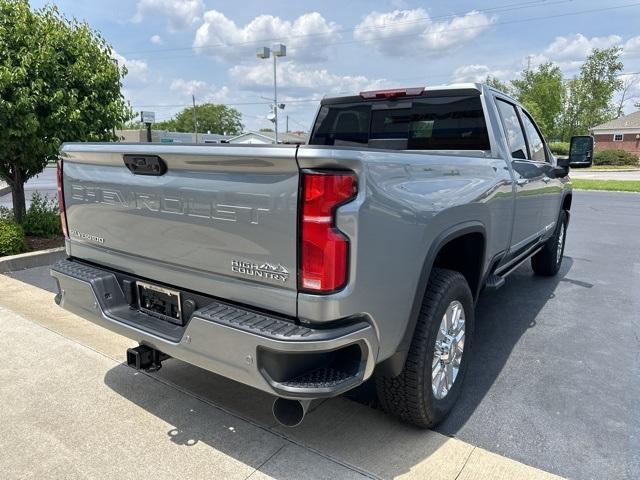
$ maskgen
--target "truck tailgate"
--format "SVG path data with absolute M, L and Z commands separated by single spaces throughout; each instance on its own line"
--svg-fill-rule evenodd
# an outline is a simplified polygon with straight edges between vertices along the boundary
M 219 145 L 204 146 L 135 144 L 65 144 L 61 151 L 63 162 L 63 188 L 70 239 L 69 246 L 71 256 L 139 275 L 150 280 L 269 309 L 293 316 L 296 312 L 297 218 L 298 178 L 295 146 Z M 160 157 L 166 166 L 166 172 L 161 175 L 136 175 L 124 164 L 125 155 Z

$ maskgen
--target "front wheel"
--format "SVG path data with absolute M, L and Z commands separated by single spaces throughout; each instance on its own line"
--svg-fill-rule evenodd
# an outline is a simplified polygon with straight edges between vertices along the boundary
M 453 407 L 460 393 L 462 383 L 468 364 L 474 328 L 473 298 L 469 287 L 464 277 L 459 272 L 435 268 L 431 274 L 419 317 L 403 371 L 396 377 L 387 377 L 380 374 L 376 374 L 376 385 L 381 406 L 387 412 L 399 417 L 403 420 L 424 428 L 431 428 L 441 421 Z
M 562 263 L 565 245 L 568 220 L 568 213 L 563 209 L 559 216 L 556 230 L 553 236 L 547 241 L 542 249 L 535 255 L 531 259 L 532 268 L 535 274 L 543 276 L 555 276 L 558 272 Z

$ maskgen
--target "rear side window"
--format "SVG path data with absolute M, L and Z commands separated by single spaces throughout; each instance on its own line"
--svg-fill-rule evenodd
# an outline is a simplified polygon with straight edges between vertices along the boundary
M 498 99 L 496 103 L 502 119 L 511 153 L 512 158 L 523 159 L 527 159 L 527 148 L 525 138 L 515 106 L 511 104 Z
M 528 138 L 531 155 L 532 160 L 540 162 L 546 162 L 547 160 L 544 142 L 533 121 L 525 111 L 522 118 Z
M 321 109 L 309 144 L 316 145 L 353 146 L 409 150 L 491 150 L 484 115 L 479 97 L 438 97 L 369 102 L 324 105 Z

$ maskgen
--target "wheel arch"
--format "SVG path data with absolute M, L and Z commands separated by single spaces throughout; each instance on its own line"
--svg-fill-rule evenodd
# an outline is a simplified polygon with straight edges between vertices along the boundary
M 402 371 L 413 336 L 431 272 L 434 267 L 447 268 L 458 271 L 466 277 L 475 301 L 478 297 L 484 276 L 483 268 L 486 252 L 486 228 L 481 222 L 469 221 L 451 227 L 442 232 L 432 243 L 429 248 L 422 267 L 407 326 L 401 341 L 395 353 L 390 357 L 379 364 L 377 368 L 386 376 L 396 376 Z M 451 264 L 443 260 L 443 254 L 448 257 L 448 249 L 453 249 L 458 245 L 464 242 L 481 240 L 479 251 L 476 261 L 467 266 L 463 266 L 462 271 L 455 267 L 457 261 L 461 264 L 472 255 L 468 254 L 478 253 L 478 249 L 461 256 Z

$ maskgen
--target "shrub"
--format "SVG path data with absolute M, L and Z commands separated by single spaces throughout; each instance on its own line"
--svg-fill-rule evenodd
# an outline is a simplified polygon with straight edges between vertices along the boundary
M 594 155 L 593 164 L 596 165 L 621 166 L 638 166 L 639 160 L 637 156 L 623 150 L 617 149 L 613 149 L 607 150 L 596 151 Z
M 568 155 L 569 153 L 570 146 L 569 142 L 552 142 L 548 144 L 551 151 L 554 155 Z
M 0 220 L 4 219 L 7 220 L 13 220 L 14 218 L 12 209 L 2 206 L 0 206 Z
M 0 219 L 0 256 L 13 255 L 25 252 L 27 248 L 25 240 L 25 236 L 23 230 L 19 224 L 11 220 L 5 219 Z
M 22 226 L 26 235 L 30 236 L 49 237 L 62 234 L 61 225 L 57 201 L 51 199 L 37 192 L 34 192 L 31 199 L 31 203 L 22 222 Z

